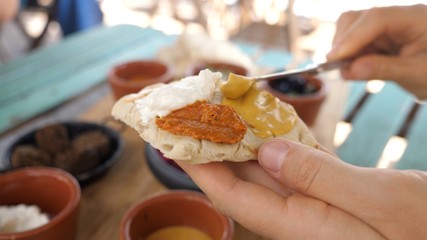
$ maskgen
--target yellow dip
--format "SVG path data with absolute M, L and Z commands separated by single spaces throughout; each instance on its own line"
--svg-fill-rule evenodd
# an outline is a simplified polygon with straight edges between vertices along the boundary
M 212 238 L 202 231 L 192 227 L 184 226 L 173 226 L 169 227 L 163 228 L 149 235 L 145 240 L 212 240 Z
M 255 85 L 253 79 L 237 75 L 231 73 L 228 80 L 219 88 L 224 96 L 222 104 L 233 107 L 238 114 L 246 121 L 256 136 L 263 138 L 273 137 L 288 133 L 292 128 L 296 119 L 296 114 L 292 107 L 289 105 L 281 103 L 279 99 L 275 98 L 270 92 L 259 90 Z
M 228 81 L 224 83 L 224 84 L 220 86 L 220 89 L 224 97 L 225 96 L 231 99 L 235 99 L 239 98 L 243 95 L 250 89 L 254 82 L 252 79 L 231 73 L 229 75 Z

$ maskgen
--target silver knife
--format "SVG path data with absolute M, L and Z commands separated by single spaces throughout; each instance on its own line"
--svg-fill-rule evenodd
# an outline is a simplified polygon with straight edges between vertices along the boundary
M 316 64 L 311 64 L 305 67 L 301 68 L 294 69 L 282 71 L 264 75 L 252 77 L 251 78 L 257 81 L 266 80 L 270 80 L 277 79 L 292 75 L 305 74 L 317 75 L 317 74 L 328 71 L 337 69 L 345 65 L 350 63 L 353 59 L 346 59 L 342 60 L 332 61 Z

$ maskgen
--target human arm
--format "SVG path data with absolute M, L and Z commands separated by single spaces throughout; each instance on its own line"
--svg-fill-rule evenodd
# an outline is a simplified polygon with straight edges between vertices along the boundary
M 361 79 L 367 80 L 372 79 L 394 80 L 401 86 L 421 99 L 427 99 L 427 68 L 425 67 L 427 62 L 427 5 L 412 5 L 414 6 L 374 8 L 368 10 L 347 12 L 341 15 L 337 22 L 337 27 L 332 49 L 328 56 L 329 61 L 349 57 L 358 56 L 351 65 L 341 70 L 344 78 L 356 80 Z
M 427 206 L 424 204 L 427 198 L 427 175 L 422 172 L 361 168 L 349 165 L 339 160 L 332 154 L 289 141 L 276 139 L 265 143 L 259 153 L 259 164 L 254 161 L 239 163 L 214 163 L 193 165 L 178 161 L 179 165 L 187 172 L 218 208 L 249 229 L 263 236 L 274 239 L 421 239 L 427 235 L 427 230 L 422 226 L 427 220 Z M 276 171 L 266 170 L 276 167 Z
M 427 229 L 423 227 L 427 221 L 427 176 L 425 172 L 411 170 L 403 171 L 387 169 L 363 168 L 350 165 L 340 160 L 333 154 L 281 139 L 276 139 L 264 143 L 258 154 L 258 162 L 254 161 L 239 163 L 212 163 L 200 165 L 194 165 L 178 162 L 214 203 L 217 207 L 241 224 L 259 234 L 274 239 L 423 239 L 427 237 Z M 425 25 L 426 6 L 377 9 L 366 11 L 349 13 L 353 18 L 342 17 L 338 26 L 334 49 L 328 56 L 330 60 L 359 56 L 349 67 L 343 70 L 343 76 L 353 79 L 377 79 L 394 80 L 421 98 L 427 97 L 425 45 Z M 408 20 L 404 26 L 390 24 L 393 19 L 408 19 L 409 15 L 391 14 L 388 20 L 384 21 L 384 15 L 376 20 L 378 12 L 389 11 L 402 11 L 417 12 L 415 19 L 418 24 Z M 401 36 L 397 51 L 394 44 L 388 45 L 387 41 L 394 36 Z M 406 36 L 395 29 L 408 31 Z

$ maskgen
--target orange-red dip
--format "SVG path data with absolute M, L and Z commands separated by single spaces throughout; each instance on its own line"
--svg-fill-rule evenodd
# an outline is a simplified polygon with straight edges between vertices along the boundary
M 168 115 L 164 117 L 156 119 L 156 123 L 159 128 L 167 131 L 173 134 L 193 137 L 194 138 L 207 140 L 218 143 L 226 143 L 230 144 L 239 142 L 245 135 L 247 128 L 242 119 L 237 114 L 233 108 L 229 106 L 209 103 L 205 101 L 198 101 L 183 108 L 175 110 Z

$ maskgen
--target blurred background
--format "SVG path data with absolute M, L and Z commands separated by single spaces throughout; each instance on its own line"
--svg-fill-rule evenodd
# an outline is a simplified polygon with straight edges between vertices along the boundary
M 420 3 L 427 4 L 427 0 L 358 0 L 255 0 L 5 0 L 0 3 L 4 6 L 11 1 L 19 1 L 20 7 L 15 17 L 8 21 L 4 21 L 0 26 L 0 61 L 5 62 L 27 53 L 39 47 L 56 42 L 77 32 L 100 25 L 112 26 L 119 24 L 131 24 L 143 27 L 150 27 L 160 30 L 167 34 L 178 34 L 183 33 L 196 34 L 205 33 L 215 39 L 223 40 L 234 39 L 242 39 L 271 47 L 286 49 L 303 58 L 308 55 L 321 60 L 329 49 L 334 30 L 334 23 L 342 12 L 350 10 L 359 10 L 379 6 L 402 5 L 410 5 Z

